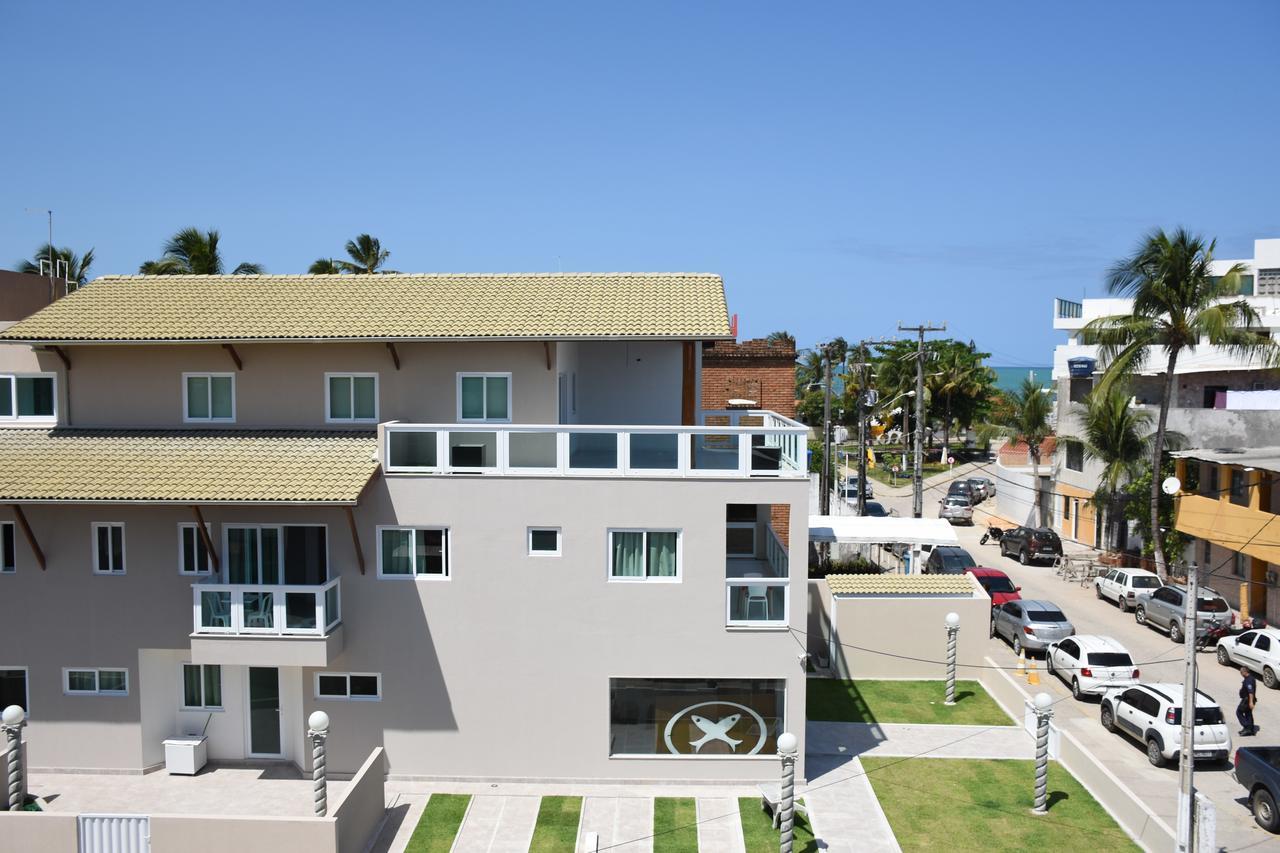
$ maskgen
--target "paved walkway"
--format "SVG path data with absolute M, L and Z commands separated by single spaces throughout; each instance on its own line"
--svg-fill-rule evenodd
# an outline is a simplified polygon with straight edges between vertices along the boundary
M 856 757 L 820 755 L 809 751 L 807 759 L 808 774 L 811 781 L 802 793 L 816 837 L 823 840 L 829 853 L 900 853 L 901 849 L 874 792 L 862 766 Z
M 584 798 L 581 833 L 596 832 L 600 848 L 627 853 L 653 853 L 653 799 L 648 797 L 623 797 L 589 796 Z
M 517 796 L 473 796 L 452 849 L 455 853 L 527 853 L 532 839 L 541 797 L 521 795 Z

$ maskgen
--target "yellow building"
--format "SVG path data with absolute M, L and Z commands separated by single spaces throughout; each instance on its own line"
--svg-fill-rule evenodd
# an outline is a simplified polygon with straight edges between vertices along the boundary
M 1177 501 L 1176 529 L 1196 538 L 1190 558 L 1200 567 L 1201 582 L 1223 594 L 1243 615 L 1265 617 L 1270 624 L 1280 624 L 1280 521 L 1276 512 L 1280 509 L 1280 447 L 1243 449 L 1199 449 L 1177 452 L 1177 474 L 1183 485 Z

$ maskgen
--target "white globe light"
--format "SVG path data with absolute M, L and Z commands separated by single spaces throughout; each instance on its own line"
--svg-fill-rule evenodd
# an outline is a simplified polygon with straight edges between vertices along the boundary
M 945 623 L 947 627 L 953 628 L 958 627 L 960 620 L 960 616 L 954 612 L 949 612 L 945 618 Z
M 1053 704 L 1051 696 L 1044 692 L 1039 692 L 1034 698 L 1034 705 L 1037 710 L 1044 711 L 1048 709 Z
M 1176 477 L 1171 476 L 1163 481 L 1161 488 L 1164 493 L 1171 496 L 1177 494 L 1181 489 L 1181 481 Z
M 315 711 L 308 717 L 308 723 L 310 730 L 318 732 L 325 732 L 329 729 L 330 721 L 329 715 L 323 711 Z
M 0 720 L 7 726 L 17 726 L 21 724 L 25 717 L 25 712 L 23 708 L 15 704 L 6 707 L 0 715 Z
M 789 755 L 796 753 L 798 746 L 798 741 L 796 736 L 789 732 L 784 732 L 777 738 L 777 747 L 780 753 Z

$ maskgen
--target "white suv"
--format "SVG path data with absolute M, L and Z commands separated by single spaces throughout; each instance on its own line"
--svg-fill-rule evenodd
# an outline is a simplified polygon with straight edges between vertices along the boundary
M 1223 637 L 1218 643 L 1216 653 L 1219 663 L 1226 665 L 1244 666 L 1260 674 L 1265 685 L 1273 689 L 1280 687 L 1280 630 L 1273 628 L 1247 631 L 1236 636 Z
M 1148 759 L 1152 765 L 1159 767 L 1167 761 L 1178 761 L 1181 743 L 1181 711 L 1184 685 L 1173 683 L 1156 683 L 1109 690 L 1102 697 L 1100 719 L 1104 728 L 1111 732 L 1120 731 L 1145 744 Z M 1221 708 L 1205 693 L 1196 690 L 1195 724 L 1193 728 L 1194 759 L 1224 761 L 1231 755 L 1231 739 Z
M 1095 590 L 1097 598 L 1114 601 L 1122 611 L 1127 612 L 1133 608 L 1138 594 L 1158 589 L 1162 584 L 1155 573 L 1140 569 L 1118 568 L 1107 571 L 1095 578 Z
M 1110 689 L 1137 685 L 1140 674 L 1127 650 L 1112 637 L 1092 635 L 1079 635 L 1050 644 L 1046 654 L 1048 672 L 1055 674 L 1071 687 L 1073 696 L 1079 701 L 1087 695 L 1101 695 Z

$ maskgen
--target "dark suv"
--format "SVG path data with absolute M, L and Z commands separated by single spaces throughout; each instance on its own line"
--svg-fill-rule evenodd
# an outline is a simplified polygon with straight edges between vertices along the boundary
M 932 550 L 923 568 L 923 573 L 936 574 L 963 574 L 969 569 L 976 567 L 976 563 L 968 552 L 958 546 L 940 546 Z
M 1002 556 L 1017 556 L 1022 565 L 1028 565 L 1038 560 L 1052 560 L 1062 555 L 1063 551 L 1060 538 L 1055 532 L 1047 528 L 1032 528 L 1021 526 L 1005 533 L 999 542 Z

